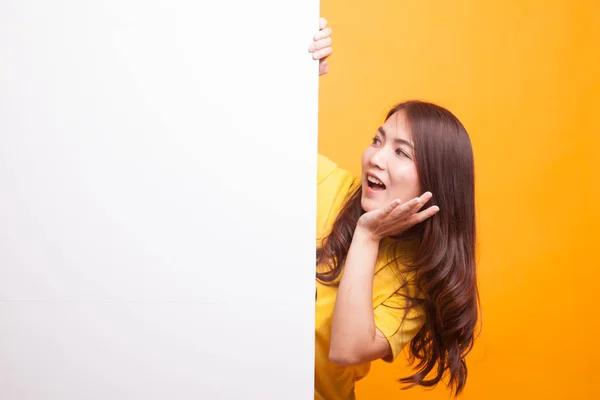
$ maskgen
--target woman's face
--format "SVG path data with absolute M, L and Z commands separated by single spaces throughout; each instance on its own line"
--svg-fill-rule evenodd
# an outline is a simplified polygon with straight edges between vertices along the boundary
M 363 209 L 367 212 L 384 207 L 397 198 L 404 202 L 421 195 L 421 191 L 414 157 L 414 149 L 410 132 L 404 117 L 400 111 L 390 117 L 379 129 L 370 146 L 365 149 L 362 156 L 362 193 L 361 204 Z

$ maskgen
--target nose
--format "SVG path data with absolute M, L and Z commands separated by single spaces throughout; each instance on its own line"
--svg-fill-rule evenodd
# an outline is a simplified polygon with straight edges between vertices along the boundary
M 369 160 L 370 165 L 377 168 L 381 170 L 385 170 L 385 152 L 383 148 L 380 148 L 372 154 Z

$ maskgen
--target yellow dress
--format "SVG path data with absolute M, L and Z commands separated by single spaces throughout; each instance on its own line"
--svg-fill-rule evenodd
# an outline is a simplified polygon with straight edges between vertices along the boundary
M 416 334 L 424 322 L 424 312 L 414 307 L 403 321 L 405 299 L 396 293 L 402 284 L 393 255 L 391 240 L 383 240 L 378 254 L 373 287 L 373 307 L 376 327 L 387 337 L 393 354 L 383 361 L 390 362 L 401 352 L 403 348 Z M 327 286 L 317 281 L 315 340 L 315 400 L 346 400 L 355 398 L 354 392 L 355 382 L 365 376 L 369 371 L 370 363 L 355 366 L 345 367 L 334 364 L 328 360 L 330 341 L 330 331 L 337 290 L 337 286 Z M 348 194 L 360 184 L 360 180 L 355 179 L 351 174 L 338 167 L 335 163 L 319 154 L 317 197 L 317 246 L 329 232 L 337 215 Z M 402 247 L 397 255 L 399 261 L 403 255 L 411 254 L 408 247 Z M 414 297 L 414 288 L 408 287 L 409 294 Z M 405 277 L 410 283 L 410 277 Z

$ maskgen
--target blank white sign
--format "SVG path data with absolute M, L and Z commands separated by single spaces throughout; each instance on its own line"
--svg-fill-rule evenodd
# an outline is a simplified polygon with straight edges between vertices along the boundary
M 318 0 L 191 1 L 187 0 L 3 0 L 0 4 L 0 398 L 8 400 L 93 399 L 307 399 L 313 397 L 315 223 L 318 67 L 305 50 L 318 26 Z

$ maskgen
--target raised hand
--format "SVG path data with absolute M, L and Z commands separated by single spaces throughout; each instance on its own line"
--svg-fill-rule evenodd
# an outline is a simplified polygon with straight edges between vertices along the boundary
M 397 235 L 407 230 L 413 226 L 429 218 L 434 215 L 439 211 L 439 207 L 432 206 L 420 212 L 421 207 L 428 202 L 432 196 L 431 192 L 427 192 L 422 195 L 407 202 L 403 203 L 398 199 L 394 200 L 386 207 L 367 212 L 360 217 L 357 224 L 357 228 L 366 231 L 373 240 L 380 240 L 384 237 Z
M 309 53 L 311 53 L 314 60 L 319 60 L 319 75 L 325 75 L 329 70 L 327 59 L 332 53 L 332 40 L 331 36 L 332 32 L 331 28 L 327 28 L 327 22 L 324 18 L 320 18 L 319 31 L 313 36 L 313 42 L 308 49 Z

